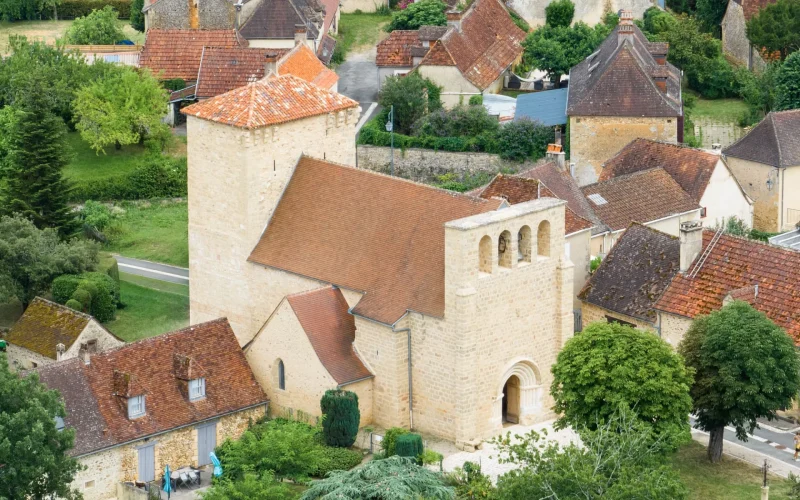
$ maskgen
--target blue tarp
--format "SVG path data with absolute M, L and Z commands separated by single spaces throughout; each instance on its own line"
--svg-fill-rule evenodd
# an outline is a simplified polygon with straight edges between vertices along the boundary
M 563 125 L 567 123 L 566 107 L 568 88 L 559 89 L 537 92 L 520 94 L 517 98 L 515 120 L 525 117 L 538 121 L 547 126 Z

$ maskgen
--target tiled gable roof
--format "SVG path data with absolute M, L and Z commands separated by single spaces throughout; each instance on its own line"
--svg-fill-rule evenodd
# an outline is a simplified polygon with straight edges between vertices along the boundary
M 243 22 L 240 32 L 245 39 L 295 39 L 295 26 L 304 25 L 307 29 L 307 38 L 312 39 L 317 39 L 326 21 L 324 5 L 316 0 L 257 0 L 258 4 Z
M 453 58 L 441 40 L 437 40 L 432 46 L 420 63 L 420 65 L 443 66 L 457 66 Z
M 265 58 L 267 54 L 277 54 L 279 58 L 289 51 L 285 49 L 242 48 L 219 48 L 207 47 L 203 52 L 196 92 L 197 98 L 208 98 L 221 94 L 257 81 L 264 77 L 266 63 Z
M 333 71 L 326 67 L 306 44 L 300 44 L 287 53 L 278 63 L 278 68 L 279 74 L 291 74 L 316 85 L 324 89 L 330 89 L 338 80 L 338 75 Z
M 254 129 L 288 122 L 304 118 L 357 108 L 359 103 L 342 95 L 319 87 L 292 75 L 286 75 L 265 79 L 197 103 L 182 109 L 182 113 L 199 118 L 245 129 Z
M 714 171 L 720 159 L 719 155 L 688 147 L 640 138 L 633 141 L 605 163 L 599 179 L 600 182 L 619 176 L 654 168 L 663 168 L 692 198 L 695 202 L 699 203 Z
M 800 345 L 800 252 L 734 236 L 723 234 L 693 279 L 686 274 L 677 274 L 657 303 L 656 308 L 665 312 L 691 318 L 719 309 L 728 293 L 740 298 L 747 292 L 743 288 L 758 285 L 758 296 L 747 301 L 781 327 Z M 703 249 L 707 247 L 715 233 L 706 229 L 703 233 Z
M 287 299 L 322 364 L 338 384 L 342 385 L 373 376 L 356 354 L 353 347 L 355 336 L 355 319 L 348 311 L 348 304 L 339 288 L 326 287 L 288 296 Z
M 460 29 L 451 26 L 420 64 L 447 65 L 447 58 L 441 49 L 444 49 L 463 76 L 481 90 L 485 89 L 501 75 L 523 52 L 521 44 L 526 35 L 513 21 L 505 7 L 497 0 L 475 0 L 472 4 L 462 15 Z
M 407 66 L 409 67 L 413 65 L 413 57 L 411 53 L 411 47 L 423 48 L 422 41 L 420 40 L 418 31 L 414 30 L 395 30 L 385 39 L 380 42 L 377 46 L 376 65 L 380 67 L 387 66 Z
M 786 167 L 800 165 L 800 115 L 800 109 L 777 112 L 771 112 L 746 135 L 730 146 L 723 150 L 723 155 L 757 162 L 777 167 Z
M 680 242 L 678 238 L 634 222 L 629 226 L 578 295 L 579 299 L 606 309 L 654 323 L 657 318 L 657 313 L 654 309 L 656 302 L 678 272 L 680 265 Z
M 29 350 L 52 359 L 57 359 L 56 345 L 63 344 L 68 350 L 93 318 L 90 316 L 53 302 L 37 297 L 30 304 L 23 315 L 11 329 L 5 338 L 9 343 Z
M 699 209 L 698 205 L 663 168 L 656 168 L 618 177 L 602 182 L 585 186 L 581 188 L 599 219 L 613 231 L 624 229 L 632 222 L 646 223 L 667 217 Z
M 485 199 L 502 198 L 512 205 L 545 197 L 558 198 L 548 187 L 536 179 L 498 174 L 490 183 L 481 190 L 478 196 Z M 565 234 L 569 235 L 576 232 L 592 228 L 593 224 L 589 221 L 579 216 L 566 205 L 565 210 Z
M 626 116 L 639 117 L 643 116 L 676 117 L 683 114 L 680 96 L 681 75 L 679 70 L 668 62 L 660 66 L 650 51 L 660 50 L 657 46 L 649 44 L 637 26 L 629 25 L 633 30 L 624 43 L 619 43 L 618 33 L 620 26 L 616 27 L 596 51 L 570 70 L 570 81 L 566 113 L 570 116 Z M 666 93 L 659 89 L 653 79 L 654 71 L 666 77 Z
M 424 25 L 419 28 L 418 32 L 418 36 L 419 40 L 426 41 L 434 41 L 439 39 L 447 32 L 448 26 L 440 26 Z
M 444 223 L 496 209 L 501 203 L 449 192 L 401 179 L 303 156 L 300 160 L 261 238 L 248 259 L 254 263 L 286 271 L 365 293 L 352 312 L 386 324 L 393 324 L 409 310 L 440 318 L 444 312 Z
M 204 47 L 219 47 L 223 48 L 242 47 L 247 47 L 247 41 L 239 37 L 235 30 L 150 29 L 147 33 L 144 47 L 140 56 L 140 66 L 151 70 L 158 79 L 182 79 L 188 82 L 197 79 Z
M 59 389 L 65 400 L 67 414 L 64 425 L 75 428 L 78 437 L 97 438 L 100 424 L 102 438 L 88 443 L 82 439 L 77 440 L 74 454 L 84 454 L 109 446 L 120 444 L 265 403 L 267 398 L 255 379 L 236 338 L 226 319 L 220 319 L 136 342 L 91 356 L 88 366 L 76 358 L 37 369 L 41 378 L 46 384 Z M 177 378 L 174 369 L 175 355 L 189 358 L 204 369 L 206 398 L 190 402 L 186 393 L 186 382 Z M 132 420 L 128 419 L 126 398 L 115 395 L 119 379 L 121 373 L 145 398 L 146 415 Z

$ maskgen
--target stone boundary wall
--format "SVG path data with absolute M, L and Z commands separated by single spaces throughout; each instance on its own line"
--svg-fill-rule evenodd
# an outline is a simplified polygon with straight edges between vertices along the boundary
M 450 173 L 456 174 L 457 179 L 462 180 L 466 177 L 484 173 L 491 175 L 501 172 L 518 172 L 532 167 L 535 163 L 531 162 L 520 163 L 501 159 L 498 155 L 486 153 L 472 152 L 453 152 L 411 148 L 404 150 L 394 148 L 394 167 L 396 176 L 424 183 L 436 182 L 438 176 Z M 358 144 L 357 149 L 357 167 L 387 174 L 390 172 L 391 148 Z

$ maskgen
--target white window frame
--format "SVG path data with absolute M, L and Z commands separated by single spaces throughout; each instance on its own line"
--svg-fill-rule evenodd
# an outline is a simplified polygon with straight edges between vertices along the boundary
M 189 400 L 194 401 L 204 399 L 206 396 L 206 387 L 205 378 L 199 378 L 197 379 L 193 379 L 189 381 Z
M 145 401 L 144 394 L 139 396 L 135 396 L 128 398 L 128 418 L 133 419 L 141 417 L 146 414 Z

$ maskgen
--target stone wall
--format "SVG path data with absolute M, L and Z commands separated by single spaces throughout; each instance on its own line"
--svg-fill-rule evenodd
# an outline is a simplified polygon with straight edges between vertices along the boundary
M 195 8 L 195 0 L 160 0 L 145 12 L 146 29 L 156 28 L 161 29 L 233 29 L 235 24 L 235 10 L 231 1 L 227 0 L 197 0 Z
M 467 80 L 456 66 L 451 66 L 429 65 L 417 65 L 417 70 L 422 77 L 430 79 L 442 88 L 440 96 L 442 104 L 445 108 L 452 108 L 460 104 L 468 104 L 470 97 L 482 94 L 481 90 Z
M 9 366 L 12 371 L 25 370 L 33 368 L 36 366 L 43 366 L 57 362 L 53 359 L 42 355 L 33 351 L 8 343 L 6 353 L 7 359 Z
M 394 148 L 394 167 L 395 175 L 401 177 L 428 184 L 437 181 L 439 176 L 451 173 L 460 179 L 477 174 L 486 174 L 493 175 L 501 171 L 510 172 L 515 172 L 530 168 L 533 164 L 528 162 L 522 163 L 503 160 L 497 155 L 485 153 L 470 153 L 439 151 L 424 149 L 411 148 L 404 150 Z M 357 149 L 358 157 L 358 167 L 383 173 L 389 173 L 391 161 L 391 148 L 365 145 L 358 145 Z
M 603 15 L 607 12 L 616 12 L 621 9 L 631 10 L 635 18 L 642 18 L 645 10 L 658 4 L 656 1 L 650 0 L 574 0 L 575 8 L 574 22 L 582 21 L 592 26 L 602 21 Z M 545 24 L 545 8 L 553 0 L 510 0 L 507 4 L 511 7 L 533 27 Z
M 676 348 L 688 330 L 692 323 L 692 319 L 687 317 L 661 312 L 660 311 L 661 337 L 673 347 Z
M 728 4 L 726 12 L 721 24 L 722 42 L 722 48 L 725 55 L 731 58 L 738 63 L 751 69 L 762 70 L 766 65 L 758 51 L 751 46 L 746 34 L 746 23 L 742 6 L 737 2 L 731 0 Z
M 638 328 L 644 330 L 654 330 L 654 326 L 650 323 L 640 319 L 613 311 L 604 308 L 587 302 L 582 302 L 581 310 L 582 312 L 582 326 L 584 329 L 590 324 L 596 322 L 607 322 L 607 316 L 618 319 L 622 321 L 634 324 Z
M 365 12 L 375 12 L 378 6 L 387 5 L 388 7 L 388 2 L 385 0 L 342 0 L 340 3 L 342 13 L 352 13 L 358 10 Z
M 80 345 L 91 340 L 97 340 L 97 353 L 122 346 L 125 342 L 116 338 L 104 328 L 96 320 L 90 320 L 87 325 L 73 344 L 64 354 L 62 359 L 69 359 L 79 356 Z
M 775 170 L 772 166 L 732 157 L 726 157 L 726 161 L 731 171 L 747 194 L 753 201 L 753 228 L 768 232 L 778 232 L 780 221 L 780 177 L 774 174 Z M 773 182 L 771 188 L 766 184 L 769 175 Z

